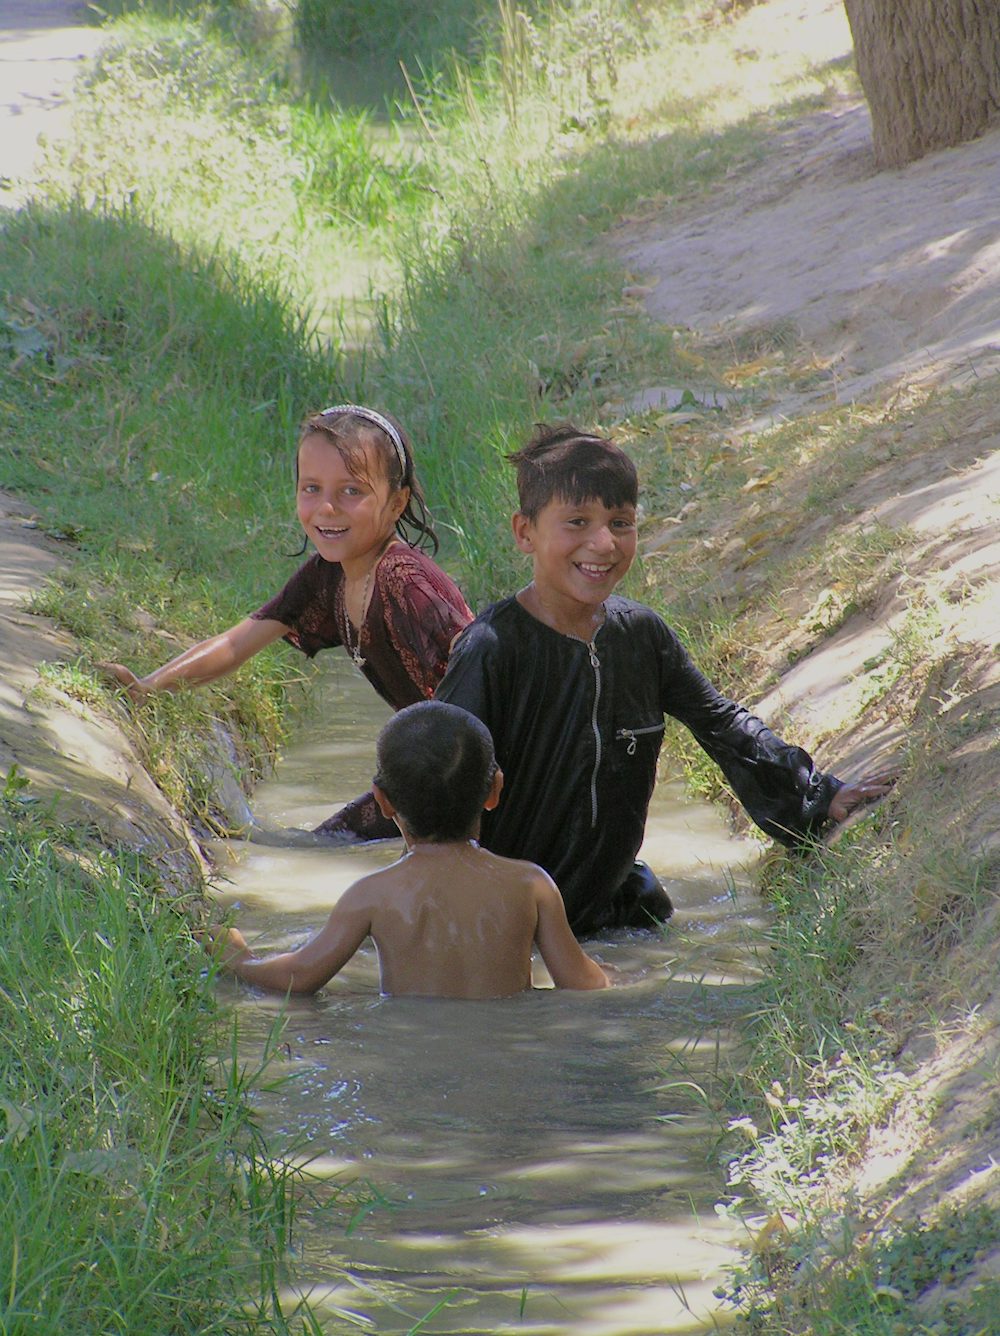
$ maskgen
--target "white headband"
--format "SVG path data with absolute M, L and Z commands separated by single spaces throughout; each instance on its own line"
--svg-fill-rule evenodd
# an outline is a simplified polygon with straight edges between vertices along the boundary
M 407 453 L 399 432 L 389 420 L 375 410 L 354 404 L 341 404 L 325 408 L 318 416 L 323 417 L 334 414 L 349 414 L 367 420 L 381 429 L 390 439 L 396 451 L 401 468 L 404 482 L 407 474 Z

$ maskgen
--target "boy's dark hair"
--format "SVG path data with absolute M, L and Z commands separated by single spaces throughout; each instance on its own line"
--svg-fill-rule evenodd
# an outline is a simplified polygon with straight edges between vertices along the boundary
M 573 504 L 598 498 L 609 509 L 638 503 L 638 478 L 634 463 L 624 451 L 607 438 L 586 433 L 570 423 L 552 425 L 537 424 L 534 434 L 522 449 L 505 457 L 516 466 L 520 512 L 532 521 L 553 498 Z
M 437 843 L 468 839 L 474 831 L 497 770 L 492 739 L 487 727 L 468 711 L 445 702 L 427 700 L 408 706 L 394 715 L 382 729 L 377 742 L 377 772 L 373 781 L 387 796 L 410 833 L 418 840 Z

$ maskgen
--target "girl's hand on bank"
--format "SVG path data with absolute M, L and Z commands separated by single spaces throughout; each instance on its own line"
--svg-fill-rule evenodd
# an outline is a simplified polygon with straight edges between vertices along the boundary
M 146 698 L 150 693 L 139 678 L 128 668 L 124 664 L 109 662 L 98 662 L 96 668 L 106 676 L 111 678 L 124 688 L 133 701 L 138 702 Z
M 230 967 L 249 958 L 252 954 L 245 939 L 240 931 L 234 927 L 215 925 L 196 931 L 195 935 L 207 953 L 217 960 L 224 967 Z

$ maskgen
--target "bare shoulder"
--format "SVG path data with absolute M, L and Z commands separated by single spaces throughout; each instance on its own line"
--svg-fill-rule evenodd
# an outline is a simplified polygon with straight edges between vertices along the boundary
M 346 912 L 373 912 L 398 888 L 398 874 L 399 862 L 367 874 L 351 884 L 343 893 L 337 903 L 337 907 Z
M 513 883 L 521 884 L 535 896 L 545 898 L 553 895 L 559 898 L 559 893 L 555 883 L 549 874 L 541 867 L 533 862 L 490 854 L 489 857 L 503 870 Z

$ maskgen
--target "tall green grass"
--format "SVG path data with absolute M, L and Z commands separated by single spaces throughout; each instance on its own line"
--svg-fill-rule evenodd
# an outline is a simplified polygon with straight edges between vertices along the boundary
M 192 256 L 130 211 L 100 212 L 73 204 L 60 208 L 36 207 L 7 222 L 0 238 L 0 283 L 7 294 L 2 319 L 24 348 L 9 360 L 0 416 L 4 441 L 0 485 L 31 500 L 48 530 L 72 543 L 78 558 L 71 572 L 39 594 L 35 606 L 74 631 L 91 661 L 112 657 L 146 672 L 185 644 L 232 624 L 268 598 L 296 568 L 301 540 L 292 505 L 292 460 L 301 413 L 341 394 L 336 359 L 314 339 L 305 320 L 276 288 L 248 275 L 231 256 Z M 257 774 L 279 738 L 285 686 L 302 671 L 288 653 L 278 649 L 254 662 L 239 680 L 136 716 L 137 739 L 168 794 L 189 812 L 200 810 L 192 779 L 216 716 L 242 724 Z M 152 625 L 168 627 L 177 639 L 149 634 Z
M 672 331 L 657 329 L 621 300 L 622 273 L 592 239 L 642 199 L 658 201 L 694 194 L 755 152 L 766 134 L 749 99 L 742 117 L 724 110 L 719 78 L 706 77 L 704 51 L 714 30 L 700 24 L 701 7 L 676 0 L 654 12 L 631 0 L 436 6 L 434 17 L 381 0 L 338 7 L 302 2 L 295 11 L 300 47 L 276 62 L 272 42 L 250 42 L 232 18 L 242 7 L 150 4 L 109 29 L 110 40 L 79 101 L 77 133 L 50 155 L 49 198 L 64 207 L 127 215 L 172 238 L 197 265 L 212 259 L 283 295 L 345 358 L 337 361 L 347 392 L 388 405 L 412 428 L 433 507 L 456 538 L 469 595 L 478 604 L 510 588 L 520 575 L 505 532 L 513 494 L 501 457 L 541 417 L 575 416 L 592 422 L 620 418 L 628 386 L 676 376 Z M 348 50 L 384 50 L 388 33 L 412 67 L 408 90 L 387 105 L 388 126 L 345 106 L 334 83 L 325 97 L 291 73 L 302 50 L 336 61 Z M 434 45 L 434 61 L 421 70 L 421 41 Z M 823 90 L 822 71 L 807 86 Z M 478 33 L 471 49 L 462 34 Z
M 401 6 L 397 0 L 347 0 L 333 5 L 327 0 L 298 0 L 294 17 L 295 32 L 299 48 L 333 60 L 344 56 L 379 61 L 404 59 L 416 73 L 429 72 L 452 61 L 456 55 L 475 56 L 489 39 L 496 24 L 496 7 L 492 0 L 417 0 Z
M 182 909 L 163 902 L 138 858 L 125 851 L 100 851 L 24 808 L 24 795 L 8 784 L 0 842 L 0 999 L 5 1037 L 0 1056 L 0 1327 L 10 1336 L 42 1331 L 78 1336 L 116 1332 L 261 1333 L 294 1330 L 279 1313 L 274 1299 L 295 1213 L 288 1172 L 268 1155 L 247 1103 L 250 1075 L 217 1066 L 210 1056 L 221 1044 L 216 1013 Z

